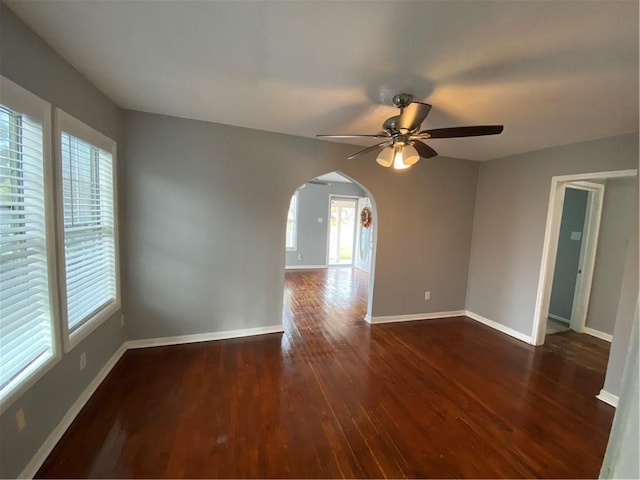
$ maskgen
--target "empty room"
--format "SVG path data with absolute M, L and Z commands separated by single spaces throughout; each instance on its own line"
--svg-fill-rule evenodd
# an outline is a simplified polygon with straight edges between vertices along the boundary
M 0 478 L 639 478 L 639 384 L 639 2 L 634 0 L 518 1 L 228 1 L 0 0 Z

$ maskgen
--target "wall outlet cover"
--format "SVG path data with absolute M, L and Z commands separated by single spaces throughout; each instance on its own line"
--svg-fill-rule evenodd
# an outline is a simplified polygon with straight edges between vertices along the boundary
M 430 300 L 430 291 L 425 291 L 424 298 L 426 300 Z
M 570 238 L 571 240 L 580 241 L 582 237 L 582 232 L 576 231 L 572 232 Z
M 18 409 L 16 413 L 16 417 L 17 427 L 19 432 L 23 430 L 26 426 L 26 421 L 24 413 L 24 411 L 21 407 L 20 409 Z

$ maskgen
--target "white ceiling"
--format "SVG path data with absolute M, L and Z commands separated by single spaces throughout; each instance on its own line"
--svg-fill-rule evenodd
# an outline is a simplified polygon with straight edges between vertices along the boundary
M 395 92 L 406 91 L 434 106 L 423 128 L 481 124 L 505 124 L 504 134 L 492 137 L 434 140 L 429 143 L 444 156 L 483 160 L 569 143 L 638 131 L 638 1 L 532 1 L 310 2 L 58 1 L 8 1 L 9 7 L 120 107 L 304 136 L 320 133 L 371 133 L 379 131 L 383 120 L 397 111 L 387 105 Z

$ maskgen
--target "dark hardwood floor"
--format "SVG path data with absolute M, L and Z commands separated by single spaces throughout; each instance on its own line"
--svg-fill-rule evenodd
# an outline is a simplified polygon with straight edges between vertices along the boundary
M 569 330 L 553 334 L 546 335 L 545 340 L 545 346 L 547 350 L 551 351 L 568 360 L 599 373 L 604 377 L 606 371 L 610 350 L 611 343 L 587 334 Z
M 369 326 L 362 321 L 366 308 L 367 275 L 348 269 L 286 273 L 284 334 L 128 351 L 96 392 L 39 471 L 38 477 L 266 477 L 326 478 L 343 477 L 430 477 L 517 478 L 522 477 L 597 478 L 615 409 L 594 398 L 603 384 L 603 372 L 585 367 L 545 346 L 534 348 L 464 317 Z

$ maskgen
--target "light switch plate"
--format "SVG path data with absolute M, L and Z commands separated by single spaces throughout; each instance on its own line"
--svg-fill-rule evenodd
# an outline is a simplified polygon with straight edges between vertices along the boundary
M 571 233 L 571 237 L 570 235 L 571 240 L 580 241 L 582 237 L 582 232 L 576 231 L 572 232 Z
M 323 223 L 323 217 L 317 217 L 317 223 Z

